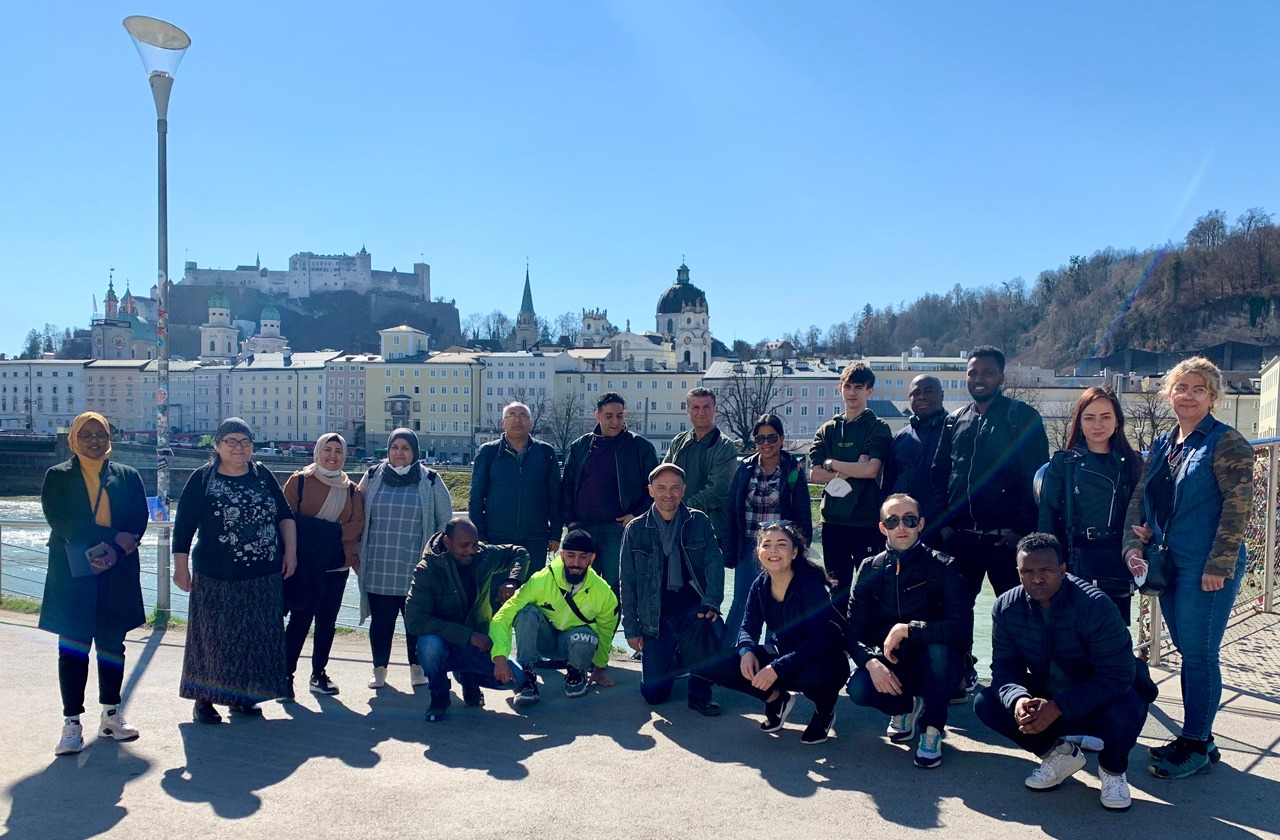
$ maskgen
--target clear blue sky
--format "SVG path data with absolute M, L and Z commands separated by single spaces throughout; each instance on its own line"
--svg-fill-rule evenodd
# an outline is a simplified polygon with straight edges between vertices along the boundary
M 17 353 L 32 326 L 86 326 L 114 265 L 117 288 L 146 292 L 155 278 L 155 115 L 139 59 L 120 24 L 126 14 L 150 14 L 181 25 L 194 41 L 177 75 L 170 114 L 170 272 L 178 279 L 185 259 L 220 268 L 254 260 L 281 269 L 294 252 L 351 253 L 366 245 L 380 269 L 431 263 L 434 294 L 456 299 L 461 312 L 518 309 L 527 256 L 539 315 L 604 306 L 614 323 L 652 329 L 654 304 L 684 257 L 710 301 L 712 331 L 724 341 L 770 337 L 935 291 L 1026 278 L 1103 247 L 1143 247 L 1181 238 L 1199 214 L 1220 207 L 1231 219 L 1252 205 L 1277 211 L 1277 3 L 1136 3 L 596 2 L 136 3 L 83 0 L 13 5 L 0 64 L 3 258 L 0 351 Z

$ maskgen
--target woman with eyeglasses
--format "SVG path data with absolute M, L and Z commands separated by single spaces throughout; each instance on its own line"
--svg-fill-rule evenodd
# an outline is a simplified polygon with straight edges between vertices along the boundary
M 1221 371 L 1205 357 L 1194 357 L 1178 363 L 1166 374 L 1164 387 L 1178 425 L 1153 441 L 1143 479 L 1129 506 L 1123 545 L 1127 564 L 1136 575 L 1146 566 L 1146 542 L 1165 547 L 1172 567 L 1171 582 L 1160 597 L 1163 618 L 1181 658 L 1180 676 L 1184 710 L 1181 734 L 1164 746 L 1150 749 L 1152 773 L 1161 778 L 1183 778 L 1208 771 L 1219 758 L 1212 733 L 1222 689 L 1219 649 L 1247 564 L 1244 536 L 1254 499 L 1254 449 L 1238 431 L 1213 417 L 1211 411 L 1224 390 Z
M 754 423 L 751 438 L 756 451 L 739 465 L 732 480 L 727 508 L 723 550 L 726 568 L 733 569 L 733 599 L 726 622 L 730 644 L 734 641 L 743 618 L 748 591 L 761 571 L 756 552 L 756 535 L 762 521 L 787 520 L 793 522 L 807 545 L 812 539 L 812 516 L 807 474 L 799 459 L 786 450 L 783 422 L 777 415 L 766 413 Z
M 1100 588 L 1115 603 L 1127 625 L 1129 621 L 1134 579 L 1123 559 L 1121 548 L 1126 512 L 1132 495 L 1142 476 L 1142 463 L 1126 436 L 1123 409 L 1114 391 L 1108 387 L 1090 387 L 1081 395 L 1074 409 L 1064 447 L 1036 474 L 1039 502 L 1039 531 L 1056 535 L 1067 554 L 1068 571 Z
M 840 617 L 830 600 L 829 581 L 823 568 L 808 558 L 804 534 L 795 523 L 777 521 L 759 524 L 752 550 L 764 571 L 754 579 L 746 595 L 744 620 L 735 638 L 738 656 L 715 665 L 708 674 L 723 687 L 754 696 L 765 702 L 765 717 L 759 728 L 767 734 L 781 730 L 800 693 L 806 695 L 816 708 L 800 739 L 810 745 L 825 742 L 834 723 L 836 699 L 850 672 L 843 646 Z M 769 628 L 766 645 L 756 643 L 765 627 Z
M 387 458 L 369 469 L 357 487 L 364 500 L 364 528 L 359 549 L 360 565 L 358 571 L 361 596 L 361 622 L 370 618 L 369 641 L 374 672 L 367 686 L 373 690 L 385 686 L 397 619 L 403 615 L 415 566 L 422 558 L 426 542 L 449 522 L 452 512 L 451 498 L 440 474 L 420 463 L 419 441 L 413 429 L 398 428 L 389 435 Z M 427 678 L 417 659 L 418 636 L 405 633 L 411 686 L 427 685 Z
M 50 528 L 48 562 L 38 627 L 58 635 L 58 674 L 64 719 L 61 737 L 55 748 L 55 755 L 76 754 L 84 747 L 81 720 L 88 677 L 90 648 L 96 646 L 99 701 L 102 706 L 98 735 L 122 741 L 138 738 L 138 729 L 126 722 L 120 711 L 126 632 L 145 623 L 137 548 L 148 523 L 148 508 L 141 478 L 134 468 L 111 461 L 110 429 L 106 418 L 95 412 L 84 412 L 74 419 L 68 438 L 71 458 L 48 469 L 40 492 L 43 511 Z
M 214 452 L 208 465 L 192 473 L 180 497 L 173 535 L 174 585 L 190 595 L 187 633 L 179 695 L 194 701 L 193 721 L 215 725 L 223 720 L 215 705 L 225 705 L 242 716 L 262 716 L 258 703 L 286 695 L 286 679 L 282 584 L 296 569 L 296 534 L 293 514 L 274 475 L 263 464 L 253 461 L 253 435 L 247 423 L 235 416 L 222 421 L 214 436 Z

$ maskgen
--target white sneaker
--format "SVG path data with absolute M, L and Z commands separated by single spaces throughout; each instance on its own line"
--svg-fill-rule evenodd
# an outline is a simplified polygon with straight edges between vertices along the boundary
M 103 737 L 110 737 L 118 741 L 130 741 L 138 738 L 140 734 L 138 729 L 125 721 L 118 708 L 103 709 L 100 720 L 99 735 Z
M 1100 801 L 1103 806 L 1109 810 L 1118 811 L 1127 811 L 1131 805 L 1131 797 L 1130 790 L 1125 773 L 1114 775 L 1100 767 L 1099 774 L 1101 785 Z
M 373 667 L 373 677 L 368 681 L 368 687 L 372 689 L 376 689 L 384 687 L 386 683 L 387 667 Z
M 83 750 L 84 744 L 81 724 L 77 718 L 66 718 L 64 722 L 61 737 L 55 748 L 55 755 L 65 755 L 78 753 Z
M 1077 745 L 1083 750 L 1087 752 L 1100 752 L 1104 747 L 1104 742 L 1101 738 L 1090 735 L 1067 735 L 1062 737 L 1064 741 Z
M 1042 764 L 1023 782 L 1027 788 L 1039 791 L 1053 790 L 1085 766 L 1086 762 L 1085 756 L 1076 745 L 1061 741 L 1042 757 Z
M 410 682 L 412 686 L 419 686 L 428 684 L 428 680 L 421 666 L 416 664 L 410 666 L 411 678 Z
M 886 734 L 894 743 L 901 743 L 908 742 L 914 739 L 916 734 L 916 724 L 923 707 L 923 698 L 918 696 L 914 698 L 912 710 L 908 713 L 891 716 L 886 729 Z

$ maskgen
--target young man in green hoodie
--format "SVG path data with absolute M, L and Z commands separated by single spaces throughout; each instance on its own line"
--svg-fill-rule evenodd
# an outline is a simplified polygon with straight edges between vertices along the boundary
M 568 697 L 580 697 L 588 691 L 589 683 L 607 687 L 615 684 L 606 672 L 611 644 L 619 619 L 617 598 L 609 584 L 591 568 L 597 552 L 596 542 L 588 532 L 578 529 L 569 532 L 560 546 L 559 555 L 545 568 L 533 575 L 495 614 L 489 626 L 494 679 L 502 684 L 517 683 L 516 705 L 534 704 L 540 699 L 535 668 L 540 658 L 567 661 L 564 690 Z M 516 644 L 516 662 L 510 662 L 513 630 Z
M 874 392 L 875 374 L 865 362 L 853 361 L 845 368 L 840 377 L 839 388 L 845 410 L 819 427 L 810 450 L 812 482 L 825 484 L 821 505 L 823 562 L 829 575 L 836 580 L 831 600 L 843 614 L 847 609 L 854 570 L 861 561 L 882 551 L 886 542 L 878 529 L 881 493 L 878 482 L 882 466 L 892 447 L 892 434 L 888 425 L 867 408 L 868 400 Z

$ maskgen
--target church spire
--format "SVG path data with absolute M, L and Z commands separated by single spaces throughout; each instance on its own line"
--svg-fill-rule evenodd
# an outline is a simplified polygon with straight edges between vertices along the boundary
M 535 316 L 535 313 L 532 298 L 529 269 L 526 264 L 526 276 L 524 286 L 522 301 L 519 313 L 521 315 Z

